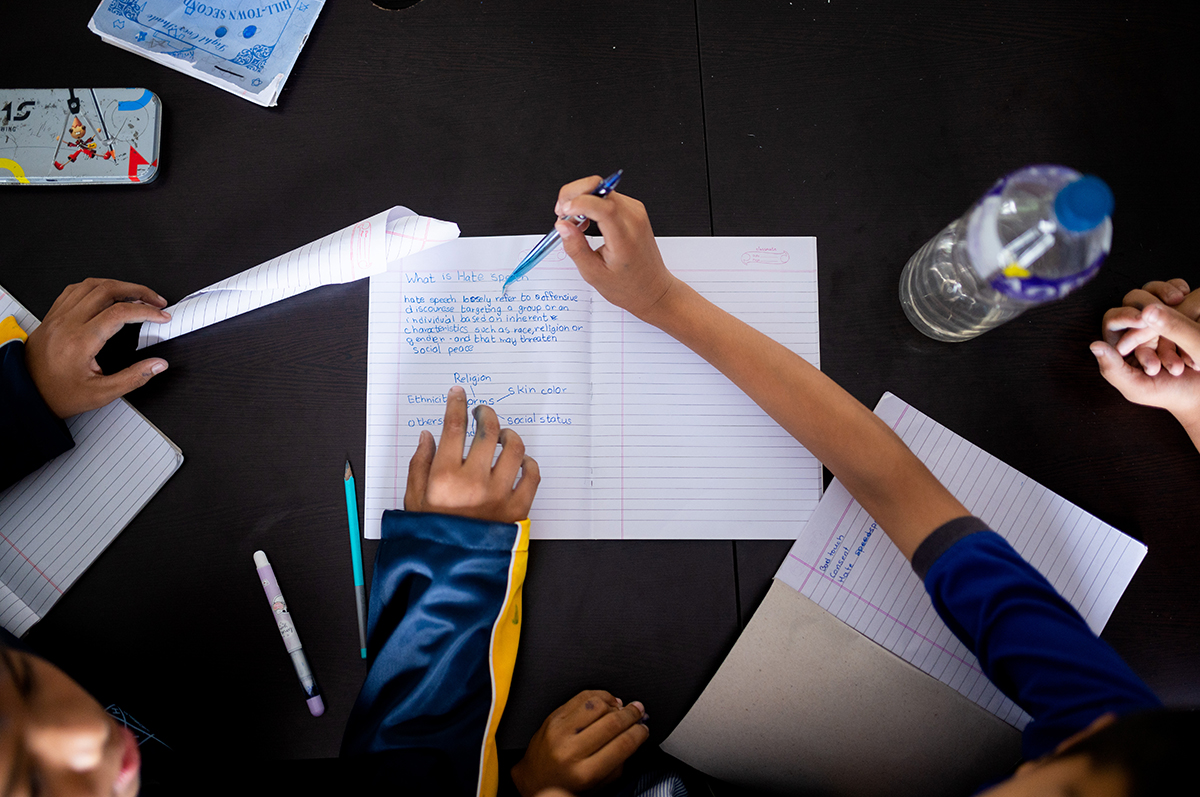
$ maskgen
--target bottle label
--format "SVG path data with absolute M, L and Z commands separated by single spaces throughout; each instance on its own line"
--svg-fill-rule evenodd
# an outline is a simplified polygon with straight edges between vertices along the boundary
M 1015 271 L 1020 267 L 1010 267 L 996 273 L 990 284 L 998 292 L 1027 302 L 1040 303 L 1060 299 L 1092 278 L 1098 271 L 1105 257 L 1103 253 L 1081 272 L 1060 278 L 1046 278 L 1026 273 L 1022 275 Z
M 1100 230 L 1099 253 L 1087 267 L 1076 273 L 1053 277 L 1033 274 L 1037 261 L 1060 243 L 1060 233 L 1056 220 L 1044 218 L 1007 243 L 1002 242 L 997 221 L 1001 211 L 1004 192 L 1013 176 L 1033 172 L 1045 172 L 1057 182 L 1079 179 L 1080 175 L 1063 167 L 1030 167 L 998 180 L 976 205 L 970 215 L 968 223 L 967 246 L 971 262 L 979 276 L 986 281 L 999 293 L 1026 303 L 1041 303 L 1060 299 L 1095 276 L 1111 248 L 1112 220 L 1105 218 Z

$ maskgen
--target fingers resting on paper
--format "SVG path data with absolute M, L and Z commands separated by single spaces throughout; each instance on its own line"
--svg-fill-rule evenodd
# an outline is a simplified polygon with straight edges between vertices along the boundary
M 637 200 L 614 191 L 602 198 L 590 194 L 600 182 L 598 175 L 572 182 L 562 187 L 555 209 L 559 216 L 583 216 L 597 224 L 605 243 L 593 251 L 583 232 L 588 223 L 576 227 L 573 221 L 560 221 L 554 226 L 561 236 L 564 249 L 575 263 L 582 277 L 611 303 L 647 321 L 661 300 L 673 286 L 675 279 L 667 269 L 657 246 L 644 205 Z
M 524 756 L 512 769 L 513 780 L 523 797 L 532 797 L 547 788 L 559 788 L 574 792 L 582 792 L 610 782 L 620 776 L 625 762 L 649 737 L 648 717 L 641 703 L 636 701 L 626 704 L 604 690 L 585 690 L 549 715 L 532 738 Z
M 144 384 L 168 366 L 163 358 L 148 358 L 111 375 L 103 375 L 95 356 L 108 340 L 126 324 L 146 322 L 165 323 L 171 316 L 163 310 L 167 301 L 146 286 L 114 280 L 90 278 L 66 288 L 53 304 L 40 326 L 30 333 L 26 346 L 26 361 L 32 379 L 52 412 L 62 419 L 103 406 Z
M 404 505 L 406 510 L 443 513 L 497 522 L 516 522 L 527 517 L 540 480 L 540 473 L 536 461 L 525 453 L 523 442 L 518 434 L 510 429 L 502 429 L 494 410 L 487 405 L 476 404 L 473 413 L 477 428 L 467 455 L 463 455 L 468 427 L 466 393 L 461 387 L 455 386 L 449 390 L 440 444 L 435 444 L 432 434 L 425 429 L 421 433 L 417 449 L 410 462 Z M 502 447 L 498 457 L 495 452 L 497 444 Z
M 1181 279 L 1151 282 L 1125 296 L 1121 307 L 1111 309 L 1105 314 L 1102 324 L 1102 340 L 1092 343 L 1091 348 L 1098 361 L 1102 375 L 1131 402 L 1168 409 L 1186 425 L 1200 420 L 1200 291 L 1192 292 L 1187 282 Z

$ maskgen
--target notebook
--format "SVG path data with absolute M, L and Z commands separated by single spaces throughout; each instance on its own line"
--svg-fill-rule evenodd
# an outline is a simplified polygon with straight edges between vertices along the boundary
M 370 277 L 364 534 L 377 539 L 383 510 L 402 507 L 409 462 L 423 428 L 439 437 L 448 388 L 461 385 L 470 405 L 489 404 L 504 427 L 515 429 L 540 467 L 541 483 L 530 513 L 533 539 L 792 539 L 822 496 L 822 465 L 714 367 L 671 337 L 608 303 L 583 280 L 561 247 L 503 293 L 501 285 L 539 236 L 463 238 L 411 255 Z M 737 238 L 656 238 L 668 268 L 714 302 L 819 367 L 816 240 L 812 237 L 759 237 Z
M 0 493 L 0 625 L 19 637 L 41 619 L 183 463 L 183 452 L 123 398 L 106 406 L 66 420 L 76 446 Z M 0 286 L 0 319 L 11 315 L 26 332 L 33 331 L 40 322 Z
M 87 26 L 105 41 L 230 92 L 262 106 L 274 106 L 323 7 L 325 0 L 227 0 L 205 3 L 190 0 L 102 0 Z
M 960 437 L 890 393 L 885 393 L 875 411 L 969 510 L 1002 536 L 1078 610 L 1094 633 L 1099 635 L 1147 552 L 1146 546 L 1093 516 Z M 837 480 L 775 576 L 879 644 L 1017 728 L 1023 729 L 1030 718 L 984 677 L 978 661 L 939 618 L 921 582 L 905 558 Z
M 838 480 L 834 480 L 781 566 L 766 598 L 699 700 L 663 745 L 664 750 L 708 773 L 741 785 L 796 792 L 805 789 L 867 795 L 950 795 L 971 793 L 987 780 L 1003 777 L 1020 757 L 1020 731 L 1031 719 L 985 678 L 976 659 L 941 620 L 909 563 Z M 1077 609 L 1095 633 L 1100 632 L 1147 552 L 1145 546 L 1072 504 L 888 393 L 874 410 L 968 509 L 1000 534 Z

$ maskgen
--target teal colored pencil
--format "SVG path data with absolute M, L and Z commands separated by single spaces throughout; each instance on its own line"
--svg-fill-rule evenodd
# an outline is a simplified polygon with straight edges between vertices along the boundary
M 366 601 L 365 596 L 356 490 L 350 464 L 347 459 L 345 466 L 344 481 L 350 538 L 352 562 L 357 608 L 357 615 L 361 658 L 366 658 Z

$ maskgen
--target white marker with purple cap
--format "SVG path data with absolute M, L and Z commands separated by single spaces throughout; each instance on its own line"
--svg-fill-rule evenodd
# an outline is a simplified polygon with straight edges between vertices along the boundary
M 314 676 L 303 653 L 301 643 L 270 564 L 264 552 L 260 550 L 255 552 L 253 556 L 259 578 L 272 609 L 280 634 L 287 649 L 307 698 L 306 702 L 310 712 L 314 717 L 321 716 L 324 712 L 324 705 Z

